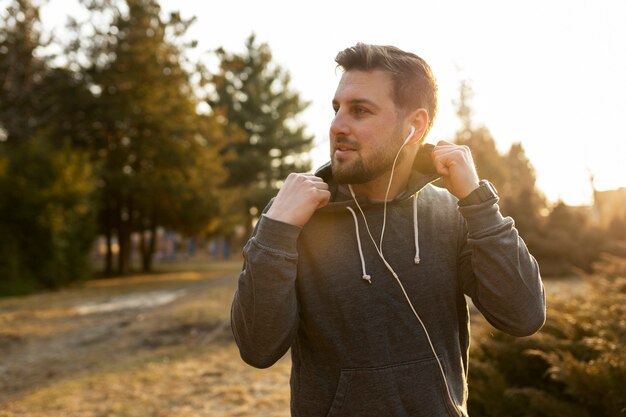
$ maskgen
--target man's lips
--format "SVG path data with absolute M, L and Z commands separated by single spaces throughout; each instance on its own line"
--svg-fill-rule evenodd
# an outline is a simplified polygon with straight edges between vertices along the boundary
M 355 149 L 355 147 L 353 147 L 346 145 L 335 145 L 335 150 L 338 151 L 354 151 Z
M 334 153 L 335 156 L 341 158 L 349 155 L 356 151 L 356 149 L 352 147 L 346 146 L 335 146 Z
M 354 144 L 347 143 L 346 141 L 339 141 L 334 144 L 334 153 L 337 155 L 346 155 L 357 150 L 358 147 Z

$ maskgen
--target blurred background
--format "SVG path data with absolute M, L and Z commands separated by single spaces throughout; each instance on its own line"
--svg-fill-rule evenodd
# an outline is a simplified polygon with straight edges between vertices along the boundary
M 545 330 L 533 338 L 512 340 L 477 321 L 470 413 L 475 416 L 626 416 L 626 400 L 619 387 L 626 386 L 624 301 L 626 273 L 626 140 L 623 122 L 626 111 L 626 5 L 620 1 L 565 1 L 509 3 L 490 1 L 296 3 L 284 1 L 199 2 L 162 0 L 0 0 L 0 298 L 0 351 L 7 359 L 0 367 L 0 415 L 74 415 L 288 415 L 288 362 L 275 365 L 273 373 L 257 373 L 240 363 L 229 336 L 228 311 L 243 247 L 259 214 L 290 172 L 313 170 L 328 160 L 328 127 L 333 116 L 331 101 L 340 75 L 334 68 L 335 53 L 358 42 L 394 45 L 422 56 L 433 68 L 439 84 L 439 114 L 426 142 L 451 141 L 471 147 L 480 177 L 491 179 L 500 193 L 502 213 L 511 216 L 541 268 L 552 302 Z M 106 367 L 106 385 L 130 379 L 137 390 L 123 388 L 94 399 L 94 386 L 103 387 L 102 358 L 121 354 L 119 374 Z M 171 372 L 174 356 L 179 376 L 190 390 L 173 394 L 176 404 L 150 392 L 174 393 L 156 375 Z M 86 337 L 85 325 L 104 330 Z M 138 316 L 148 319 L 134 328 Z M 74 368 L 67 362 L 82 357 Z

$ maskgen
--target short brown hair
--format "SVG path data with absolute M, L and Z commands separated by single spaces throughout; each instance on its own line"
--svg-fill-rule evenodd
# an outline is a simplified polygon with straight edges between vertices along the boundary
M 393 82 L 394 101 L 402 109 L 411 110 L 415 108 L 424 108 L 428 112 L 429 121 L 426 133 L 431 129 L 437 112 L 437 83 L 430 66 L 420 57 L 412 53 L 404 51 L 394 46 L 376 45 L 358 43 L 354 46 L 347 48 L 337 54 L 335 60 L 339 67 L 345 71 L 356 70 L 366 71 L 381 70 L 390 74 Z

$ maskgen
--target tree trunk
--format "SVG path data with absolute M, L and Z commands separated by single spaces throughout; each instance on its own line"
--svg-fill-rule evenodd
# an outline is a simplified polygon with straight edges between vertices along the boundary
M 107 224 L 105 232 L 106 240 L 105 268 L 104 269 L 105 275 L 109 276 L 112 275 L 113 269 L 113 264 L 112 241 L 112 231 L 110 225 Z
M 118 233 L 119 252 L 118 257 L 118 273 L 121 275 L 127 275 L 130 271 L 131 235 L 130 210 L 128 210 L 128 213 L 124 213 L 124 209 L 120 207 L 118 215 L 119 222 Z
M 126 231 L 126 227 L 122 226 L 118 233 L 119 248 L 118 259 L 118 274 L 123 275 L 128 274 L 130 270 L 129 259 L 130 261 L 130 239 Z
M 105 218 L 105 229 L 106 247 L 105 262 L 104 269 L 105 275 L 109 276 L 113 274 L 113 255 L 112 244 L 113 226 L 112 211 L 109 204 L 104 214 Z
M 142 268 L 143 272 L 152 272 L 152 266 L 153 258 L 156 248 L 156 221 L 153 213 L 149 222 L 149 230 L 144 227 L 145 222 L 142 222 L 142 228 L 141 233 L 140 240 L 142 263 Z
M 148 257 L 149 265 L 150 270 L 152 267 L 152 263 L 154 254 L 156 250 L 157 233 L 157 229 L 156 224 L 153 220 L 151 223 L 150 234 L 149 247 L 148 245 L 149 251 L 149 259 Z
M 151 243 L 152 237 L 146 238 L 147 231 L 142 229 L 140 237 L 141 254 L 142 262 L 142 271 L 148 273 L 146 272 L 151 272 L 152 262 L 152 258 Z

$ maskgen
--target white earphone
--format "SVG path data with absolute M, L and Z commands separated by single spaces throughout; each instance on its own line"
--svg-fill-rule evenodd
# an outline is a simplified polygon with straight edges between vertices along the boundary
M 410 141 L 416 130 L 414 126 L 412 126 L 409 134 L 405 140 L 403 144 L 404 145 L 408 144 L 409 140 Z

